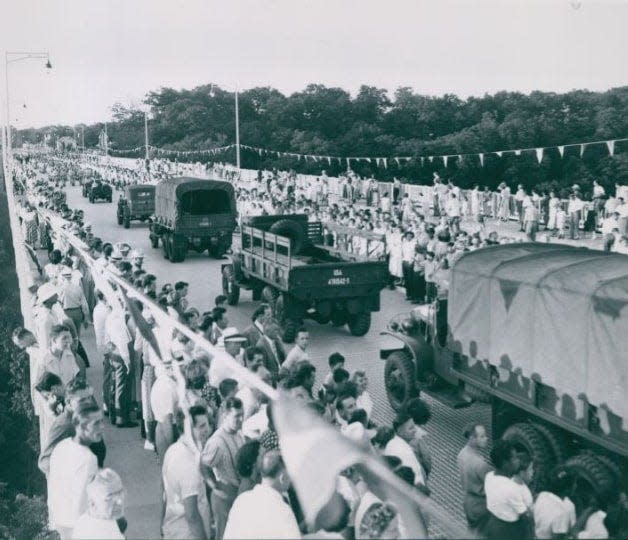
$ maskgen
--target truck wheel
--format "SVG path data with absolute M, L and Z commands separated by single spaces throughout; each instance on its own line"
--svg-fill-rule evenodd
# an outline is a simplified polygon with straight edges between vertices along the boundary
M 348 320 L 347 313 L 343 311 L 333 311 L 330 317 L 331 322 L 334 327 L 339 327 L 347 324 Z
M 235 282 L 235 277 L 233 267 L 230 265 L 224 267 L 222 274 L 222 286 L 223 294 L 227 297 L 227 301 L 228 305 L 234 306 L 238 304 L 239 300 L 240 292 L 240 288 Z
M 612 490 L 613 486 L 613 480 L 612 476 L 595 454 L 587 452 L 582 452 L 566 461 L 565 466 L 575 478 L 575 484 L 573 492 L 574 503 L 578 512 L 589 505 L 594 495 L 605 494 Z
M 290 239 L 291 249 L 292 254 L 295 255 L 299 254 L 306 242 L 305 232 L 301 226 L 297 222 L 286 219 L 275 222 L 270 228 L 268 232 L 281 236 L 286 237 Z
M 363 336 L 369 331 L 371 323 L 371 312 L 363 312 L 353 315 L 349 315 L 347 324 L 351 334 L 354 336 Z
M 540 432 L 532 425 L 528 423 L 516 423 L 507 428 L 501 438 L 511 441 L 515 446 L 517 450 L 527 453 L 534 463 L 534 475 L 531 487 L 537 489 L 543 486 L 549 472 L 556 464 L 554 461 L 551 449 Z
M 391 407 L 396 411 L 401 411 L 405 406 L 408 400 L 416 396 L 416 380 L 415 367 L 411 357 L 406 351 L 395 351 L 386 358 L 384 378 L 387 396 Z
M 277 300 L 278 295 L 277 291 L 273 288 L 269 286 L 265 286 L 262 290 L 261 296 L 263 301 L 270 305 L 274 313 L 275 310 L 275 304 Z
M 125 214 L 123 220 L 123 224 L 125 229 L 129 229 L 130 227 L 130 215 Z
M 552 452 L 554 459 L 554 463 L 558 465 L 564 463 L 568 456 L 568 451 L 565 439 L 557 430 L 552 427 L 542 424 L 533 422 L 532 424 L 537 431 L 542 435 Z
M 621 466 L 610 457 L 606 455 L 593 452 L 592 450 L 582 450 L 579 454 L 593 456 L 606 470 L 611 476 L 614 488 L 616 489 L 620 489 L 622 485 L 623 475 Z
M 171 239 L 170 248 L 170 259 L 172 263 L 179 263 L 184 261 L 186 257 L 186 247 L 185 247 Z

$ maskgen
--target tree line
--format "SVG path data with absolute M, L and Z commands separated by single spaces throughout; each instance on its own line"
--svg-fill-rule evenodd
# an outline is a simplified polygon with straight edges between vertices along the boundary
M 521 148 L 532 148 L 625 137 L 628 133 L 628 86 L 601 92 L 577 90 L 562 94 L 536 91 L 526 95 L 514 91 L 463 99 L 452 94 L 436 97 L 421 95 L 406 87 L 398 88 L 391 97 L 386 89 L 363 85 L 355 97 L 343 89 L 310 84 L 303 91 L 287 96 L 270 87 L 253 88 L 239 93 L 240 138 L 242 144 L 284 152 L 313 155 L 383 157 L 405 156 L 452 155 Z M 502 181 L 542 190 L 564 189 L 577 182 L 587 192 L 595 178 L 607 188 L 628 183 L 628 143 L 618 143 L 612 158 L 604 145 L 588 147 L 581 158 L 579 147 L 566 148 L 562 158 L 556 149 L 547 151 L 540 165 L 533 151 L 519 156 L 486 154 L 483 167 L 475 155 L 463 160 L 449 159 L 446 169 L 440 159 L 422 164 L 415 159 L 400 165 L 389 159 L 387 168 L 363 161 L 351 165 L 356 172 L 385 180 L 397 177 L 412 183 L 431 183 L 433 171 L 463 187 L 470 187 L 476 183 L 494 188 Z M 164 88 L 150 92 L 144 99 L 149 112 L 150 145 L 175 151 L 199 150 L 228 145 L 235 141 L 234 94 L 210 83 L 187 91 Z M 139 147 L 144 145 L 144 112 L 115 103 L 112 109 L 113 121 L 107 125 L 112 150 Z M 293 169 L 299 172 L 317 174 L 324 169 L 332 176 L 346 170 L 346 162 L 306 161 L 288 157 L 279 157 L 242 150 L 242 166 L 249 168 Z M 56 136 L 72 135 L 72 127 L 55 126 L 19 132 L 21 141 L 36 142 L 53 129 Z M 213 157 L 197 154 L 176 157 L 180 160 L 207 161 L 235 161 L 235 150 L 231 150 Z M 104 123 L 84 126 L 85 147 L 96 147 Z M 124 156 L 143 157 L 143 150 Z

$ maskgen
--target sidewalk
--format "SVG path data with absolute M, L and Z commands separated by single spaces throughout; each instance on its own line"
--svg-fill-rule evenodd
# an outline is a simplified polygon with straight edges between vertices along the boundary
M 127 492 L 126 507 L 126 516 L 128 523 L 128 528 L 125 534 L 127 539 L 137 539 L 160 538 L 161 495 L 160 478 L 157 456 L 154 452 L 143 450 L 144 441 L 140 436 L 140 428 L 115 428 L 105 416 L 105 432 L 104 439 L 107 446 L 105 466 L 114 469 L 120 476 Z M 93 325 L 82 329 L 81 340 L 89 359 L 91 367 L 87 371 L 88 382 L 93 386 L 97 400 L 102 404 L 102 390 L 103 368 L 102 357 L 97 353 Z M 43 265 L 48 262 L 46 251 L 38 250 L 39 258 Z

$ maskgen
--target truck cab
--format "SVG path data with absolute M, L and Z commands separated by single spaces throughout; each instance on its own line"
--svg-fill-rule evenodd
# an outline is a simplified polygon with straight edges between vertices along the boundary
M 118 201 L 117 212 L 117 219 L 118 225 L 122 225 L 128 229 L 132 220 L 138 220 L 143 222 L 151 218 L 155 211 L 155 186 L 148 184 L 135 184 L 126 186 L 123 193 Z

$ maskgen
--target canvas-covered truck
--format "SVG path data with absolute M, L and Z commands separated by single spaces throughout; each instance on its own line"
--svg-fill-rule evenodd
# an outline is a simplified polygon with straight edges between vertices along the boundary
M 143 222 L 151 218 L 155 211 L 155 186 L 150 184 L 136 184 L 126 186 L 122 196 L 118 199 L 117 214 L 117 219 L 118 225 L 122 225 L 128 229 L 132 220 L 138 220 Z
M 323 245 L 322 222 L 308 222 L 306 214 L 251 217 L 244 221 L 241 230 L 241 246 L 234 250 L 231 263 L 222 265 L 222 277 L 223 289 L 230 305 L 238 304 L 241 289 L 252 290 L 254 300 L 262 299 L 273 306 L 275 316 L 282 325 L 284 342 L 293 342 L 298 329 L 304 319 L 312 319 L 322 324 L 331 322 L 335 326 L 347 325 L 352 335 L 361 336 L 370 331 L 371 313 L 380 309 L 380 292 L 387 283 L 387 268 L 385 263 L 378 261 L 348 262 L 340 258 Z
M 451 270 L 447 296 L 394 318 L 385 333 L 390 341 L 380 352 L 385 362 L 385 384 L 390 403 L 397 411 L 420 390 L 448 404 L 461 405 L 471 398 L 491 403 L 493 436 L 510 439 L 535 462 L 535 486 L 540 487 L 552 467 L 563 462 L 577 477 L 574 492 L 577 506 L 587 505 L 589 495 L 627 487 L 628 431 L 628 256 L 557 244 L 522 243 L 485 248 L 462 255 Z
M 184 261 L 188 249 L 201 253 L 207 249 L 211 257 L 222 258 L 231 245 L 237 215 L 234 189 L 231 183 L 225 181 L 187 177 L 167 178 L 155 186 L 155 212 L 150 228 L 150 240 L 153 248 L 157 248 L 161 239 L 164 257 L 174 263 Z

